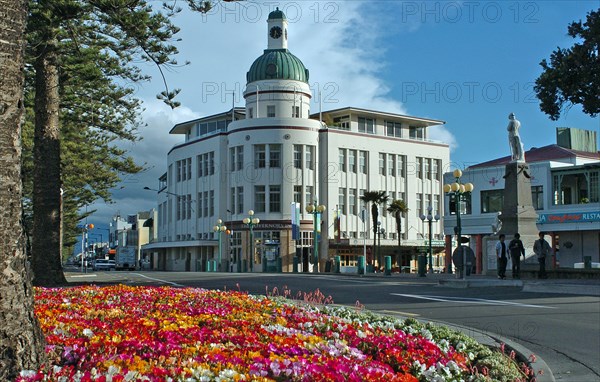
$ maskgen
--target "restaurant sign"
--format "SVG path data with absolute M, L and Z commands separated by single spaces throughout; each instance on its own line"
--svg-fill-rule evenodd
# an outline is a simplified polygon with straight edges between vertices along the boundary
M 537 224 L 542 224 L 573 223 L 588 222 L 600 222 L 600 211 L 595 211 L 591 212 L 578 212 L 572 213 L 550 214 L 542 214 L 538 215 Z

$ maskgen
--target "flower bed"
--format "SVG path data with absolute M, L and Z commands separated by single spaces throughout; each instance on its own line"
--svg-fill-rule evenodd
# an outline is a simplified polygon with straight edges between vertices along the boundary
M 89 286 L 58 289 L 36 288 L 36 313 L 46 337 L 50 363 L 37 371 L 23 371 L 17 381 L 98 381 L 102 382 L 133 381 L 412 381 L 513 380 L 521 376 L 518 367 L 508 358 L 502 361 L 501 378 L 496 378 L 490 369 L 492 352 L 465 336 L 410 320 L 404 322 L 358 312 L 350 309 L 291 304 L 283 298 L 270 298 L 238 292 L 211 291 L 202 289 L 162 287 L 134 287 L 119 285 L 106 287 Z

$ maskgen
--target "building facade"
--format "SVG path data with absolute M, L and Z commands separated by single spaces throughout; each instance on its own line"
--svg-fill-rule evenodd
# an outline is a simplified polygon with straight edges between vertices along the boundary
M 359 199 L 368 191 L 385 191 L 390 200 L 403 199 L 409 208 L 399 227 L 385 208 L 380 208 L 378 239 L 382 254 L 398 256 L 399 264 L 410 267 L 418 250 L 427 245 L 428 227 L 419 217 L 431 206 L 435 214 L 443 215 L 442 191 L 443 171 L 449 164 L 449 148 L 447 144 L 429 140 L 429 127 L 444 124 L 443 121 L 351 107 L 316 113 L 310 111 L 312 94 L 309 85 L 309 72 L 301 61 L 288 50 L 288 23 L 282 11 L 270 12 L 267 22 L 267 50 L 250 65 L 244 95 L 245 107 L 178 124 L 169 133 L 184 135 L 184 142 L 173 147 L 167 155 L 167 171 L 159 180 L 157 191 L 158 199 L 157 238 L 144 248 L 160 269 L 182 271 L 208 271 L 215 260 L 220 271 L 307 271 L 313 271 L 314 234 L 320 230 L 317 240 L 320 268 L 325 271 L 326 262 L 336 255 L 340 256 L 343 267 L 355 267 L 359 256 L 371 251 L 375 234 L 369 212 L 365 221 L 361 220 L 361 210 L 371 210 Z M 431 227 L 437 250 L 443 249 L 441 221 Z M 306 207 L 313 204 L 326 206 L 322 214 L 308 213 Z M 224 231 L 216 228 L 218 219 L 228 228 Z M 244 218 L 260 219 L 248 225 Z M 293 230 L 292 217 L 299 228 Z M 402 251 L 397 250 L 400 238 Z
M 592 131 L 559 127 L 557 131 L 557 144 L 531 149 L 525 152 L 525 159 L 529 166 L 533 206 L 538 215 L 537 229 L 545 234 L 553 249 L 552 267 L 572 268 L 581 266 L 588 256 L 593 263 L 600 263 L 600 154 L 596 147 L 596 134 Z M 462 182 L 473 182 L 474 190 L 460 207 L 462 234 L 470 237 L 470 245 L 476 255 L 477 269 L 481 272 L 494 272 L 496 267 L 495 245 L 497 238 L 492 231 L 503 205 L 504 177 L 505 165 L 511 161 L 511 157 L 507 156 L 468 167 L 461 178 Z M 447 240 L 452 239 L 457 221 L 455 212 L 456 208 L 446 196 L 445 203 L 447 212 L 444 218 L 444 230 Z M 533 253 L 533 242 L 524 242 L 526 249 L 527 263 L 537 264 L 537 260 Z M 455 182 L 452 173 L 444 174 L 445 183 Z M 507 241 L 512 235 L 507 234 Z

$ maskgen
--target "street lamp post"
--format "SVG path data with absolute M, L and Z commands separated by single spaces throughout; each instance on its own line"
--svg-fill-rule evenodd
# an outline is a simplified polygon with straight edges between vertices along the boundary
M 437 213 L 434 217 L 432 214 L 433 210 L 432 206 L 429 206 L 427 210 L 428 212 L 427 216 L 423 214 L 421 214 L 420 218 L 423 222 L 428 221 L 429 235 L 429 273 L 433 273 L 433 269 L 432 248 L 432 225 L 434 218 L 436 222 L 440 219 L 440 218 L 438 214 Z
M 308 213 L 313 215 L 313 223 L 314 221 L 313 228 L 313 270 L 315 273 L 318 272 L 318 263 L 319 259 L 318 254 L 318 247 L 319 243 L 318 236 L 319 231 L 318 230 L 318 218 L 326 209 L 326 205 L 318 205 L 316 199 L 313 204 L 307 205 L 306 210 Z
M 377 249 L 377 260 L 379 270 L 382 266 L 381 247 L 381 236 L 386 234 L 385 233 L 385 229 L 381 227 L 381 221 L 378 221 L 377 224 L 377 232 L 376 230 L 378 242 Z
M 250 272 L 253 272 L 254 254 L 254 246 L 253 231 L 253 227 L 258 224 L 259 224 L 260 220 L 259 218 L 254 217 L 254 213 L 253 209 L 248 211 L 249 217 L 243 218 L 243 223 L 249 227 L 250 239 L 250 250 L 249 254 L 250 260 Z
M 451 184 L 446 184 L 443 186 L 444 192 L 450 196 L 454 196 L 457 221 L 457 227 L 458 247 L 462 256 L 462 279 L 465 279 L 466 275 L 466 251 L 464 251 L 462 244 L 462 231 L 460 215 L 461 203 L 467 195 L 468 196 L 473 191 L 474 187 L 472 183 L 463 184 L 459 182 L 463 172 L 459 169 L 454 169 L 453 175 L 455 178 L 455 182 Z
M 227 227 L 224 225 L 222 220 L 218 219 L 215 226 L 213 227 L 213 231 L 218 234 L 218 260 L 217 271 L 221 271 L 222 253 L 222 233 L 226 231 Z
M 81 263 L 81 272 L 84 272 L 84 263 L 86 255 L 86 245 L 88 229 L 89 230 L 94 228 L 94 224 L 89 223 L 91 224 L 85 224 L 82 228 L 82 242 Z M 86 268 L 85 266 L 86 270 L 87 272 L 87 266 Z

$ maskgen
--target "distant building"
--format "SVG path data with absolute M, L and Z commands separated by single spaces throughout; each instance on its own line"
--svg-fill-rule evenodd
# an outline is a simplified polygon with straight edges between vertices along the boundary
M 533 206 L 538 214 L 537 228 L 545 233 L 555 251 L 552 265 L 569 268 L 573 268 L 576 263 L 583 263 L 586 256 L 590 256 L 592 262 L 600 262 L 600 154 L 596 146 L 596 132 L 570 128 L 557 128 L 557 144 L 540 147 L 534 147 L 525 153 L 525 159 L 530 168 Z M 484 272 L 496 269 L 496 262 L 494 248 L 495 242 L 486 240 L 492 235 L 492 226 L 498 212 L 502 210 L 504 183 L 504 166 L 511 161 L 511 157 L 508 156 L 470 166 L 463 173 L 461 181 L 474 183 L 475 189 L 461 209 L 462 234 L 471 237 L 470 244 L 476 254 L 479 269 Z M 444 231 L 448 241 L 453 237 L 456 224 L 455 206 L 450 204 L 447 196 L 445 202 Z M 532 249 L 534 243 L 524 243 L 529 261 L 536 264 Z M 443 176 L 446 184 L 454 182 L 452 173 L 448 173 Z
M 155 209 L 139 212 L 134 215 L 128 215 L 126 219 L 118 215 L 113 217 L 109 225 L 109 256 L 113 260 L 120 247 L 133 247 L 135 252 L 136 264 L 141 260 L 148 260 L 145 262 L 150 262 L 150 259 L 144 259 L 141 250 L 142 246 L 149 243 L 155 235 L 155 230 L 154 223 L 157 213 Z
M 442 172 L 449 164 L 449 148 L 447 144 L 429 140 L 429 127 L 445 123 L 439 120 L 350 107 L 311 114 L 310 103 L 312 96 L 308 81 L 309 73 L 302 62 L 288 50 L 288 24 L 284 13 L 278 10 L 269 13 L 267 33 L 268 48 L 250 66 L 244 93 L 245 107 L 177 124 L 169 133 L 183 135 L 186 139 L 168 152 L 166 173 L 159 178 L 158 201 L 157 238 L 143 248 L 160 270 L 205 271 L 210 269 L 210 262 L 221 260 L 219 268 L 223 271 L 293 271 L 295 259 L 300 271 L 313 271 L 309 258 L 313 251 L 314 216 L 306 211 L 307 206 L 314 203 L 327 206 L 320 223 L 319 258 L 321 266 L 338 254 L 344 267 L 355 267 L 366 240 L 370 257 L 373 240 L 373 222 L 363 223 L 360 216 L 364 207 L 359 198 L 367 191 L 386 191 L 391 200 L 402 198 L 410 208 L 400 227 L 402 243 L 401 264 L 407 267 L 414 265 L 414 256 L 428 244 L 427 226 L 418 218 L 431 205 L 435 214 L 442 214 Z M 380 211 L 380 239 L 382 255 L 398 256 L 398 232 L 394 218 L 383 207 Z M 442 223 L 434 222 L 432 230 L 436 250 L 443 250 Z M 250 209 L 260 221 L 253 229 L 254 243 L 250 243 L 249 226 L 241 221 L 249 216 Z M 295 237 L 292 230 L 292 205 L 299 207 L 299 235 Z M 213 230 L 219 218 L 230 229 L 221 236 Z M 369 205 L 366 218 L 371 221 Z

